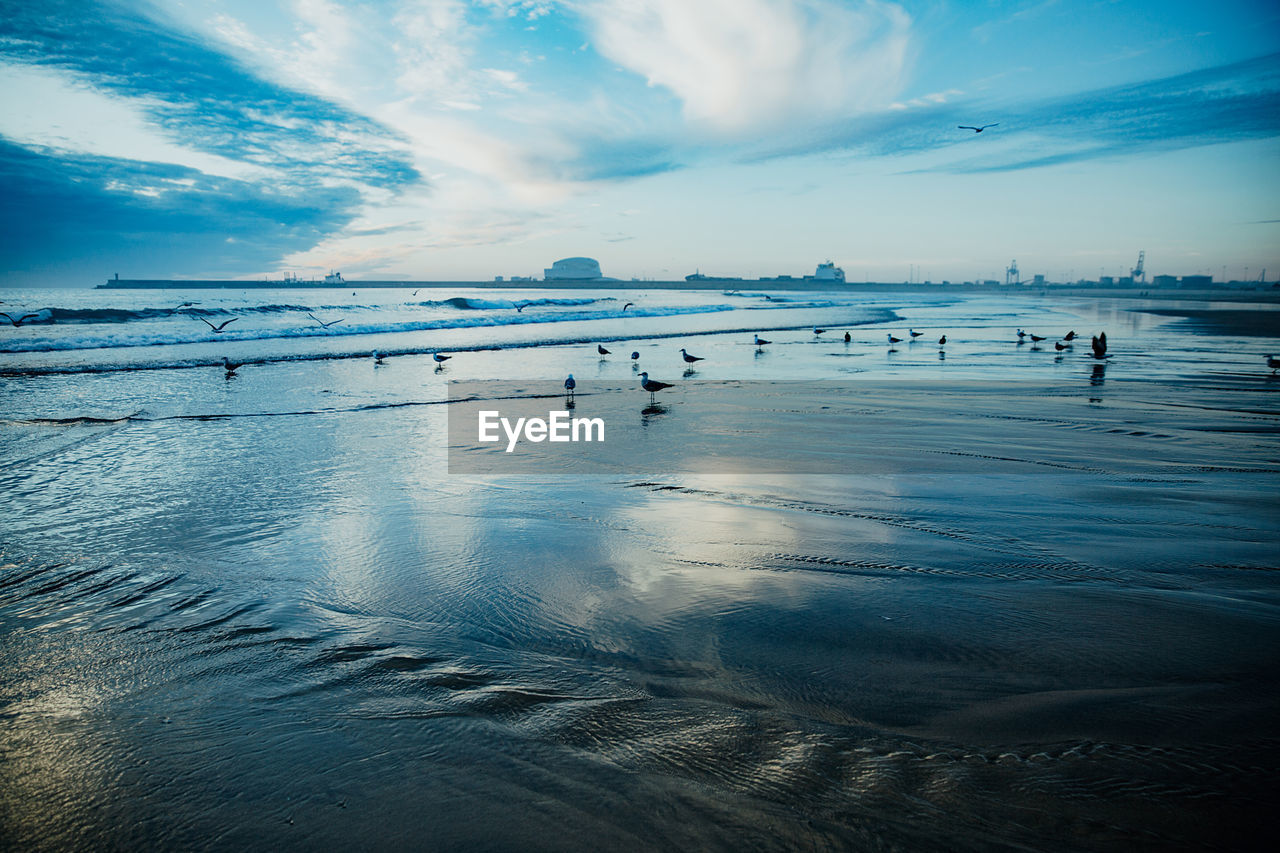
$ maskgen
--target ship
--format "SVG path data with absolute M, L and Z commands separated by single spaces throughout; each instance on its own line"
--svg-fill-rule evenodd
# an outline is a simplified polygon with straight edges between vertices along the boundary
M 815 273 L 811 278 L 814 282 L 845 283 L 845 275 L 843 269 L 838 267 L 831 261 L 828 260 L 817 266 Z
M 324 285 L 336 285 L 345 284 L 345 280 L 340 272 L 331 271 L 329 274 L 324 277 Z
M 705 281 L 710 282 L 741 281 L 745 280 L 741 277 L 715 276 L 709 276 L 701 274 L 700 270 L 685 276 L 686 282 L 701 282 Z

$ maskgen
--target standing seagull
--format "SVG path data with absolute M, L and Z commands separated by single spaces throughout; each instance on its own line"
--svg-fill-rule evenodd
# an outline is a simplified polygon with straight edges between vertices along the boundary
M 665 383 L 649 379 L 647 372 L 642 372 L 640 375 L 642 389 L 649 392 L 651 396 L 651 404 L 653 401 L 653 395 L 658 391 L 672 387 L 671 383 Z
M 1019 328 L 1016 332 L 1017 336 L 1020 341 L 1025 337 L 1027 333 L 1023 329 Z
M 630 356 L 631 360 L 636 361 L 641 357 L 638 351 L 633 351 Z
M 898 343 L 902 341 L 902 339 L 894 336 L 891 334 L 887 334 L 888 342 L 890 345 Z
M 958 126 L 958 129 L 967 129 L 972 130 L 976 133 L 982 133 L 985 129 L 999 125 L 997 123 L 992 123 L 994 124 L 989 124 L 978 127 L 970 126 Z
M 215 326 L 206 319 L 202 317 L 200 319 L 204 322 L 216 333 L 221 333 L 225 328 L 229 324 L 236 321 L 239 318 L 234 318 L 227 320 L 219 325 Z
M 1044 341 L 1046 338 L 1042 336 L 1038 336 L 1034 334 L 1029 335 L 1033 343 L 1038 343 Z
M 236 363 L 230 362 L 228 358 L 224 357 L 223 362 L 226 377 L 230 378 L 236 371 L 240 367 L 245 363 Z
M 568 397 L 572 399 L 574 394 L 574 390 L 576 387 L 576 382 L 572 374 L 569 374 L 564 383 L 564 387 L 568 393 Z
M 681 351 L 683 359 L 687 364 L 692 364 L 705 358 L 691 355 L 687 353 L 686 349 L 682 348 Z
M 9 320 L 14 327 L 19 327 L 28 320 L 34 318 L 38 318 L 39 315 L 35 313 L 27 314 L 23 315 L 16 319 L 4 312 L 0 312 L 0 316 L 2 316 Z
M 938 345 L 943 347 L 947 343 L 947 339 L 945 334 L 939 338 Z
M 912 329 L 908 331 L 912 339 L 918 338 L 924 334 L 923 332 L 918 332 Z
M 1059 352 L 1072 348 L 1070 344 L 1065 344 L 1061 342 L 1055 342 L 1055 349 Z
M 434 361 L 440 366 L 443 366 L 443 363 L 453 357 L 452 356 L 444 355 L 438 352 L 432 353 Z
M 823 334 L 826 330 L 815 327 L 813 330 L 814 336 Z
M 769 340 L 761 339 L 758 335 L 754 335 L 754 344 L 758 347 L 762 347 L 771 343 Z
M 601 357 L 606 356 L 611 353 L 609 350 L 598 344 L 596 349 Z
M 851 343 L 851 335 L 847 330 L 844 334 L 844 343 Z
M 1275 358 L 1269 354 L 1266 357 L 1266 363 L 1268 367 L 1272 368 L 1273 374 L 1275 374 L 1276 370 L 1280 368 L 1280 359 Z
M 372 356 L 375 366 L 384 364 L 383 358 L 380 353 L 376 350 L 372 351 Z
M 327 322 L 322 321 L 309 312 L 308 311 L 308 316 L 323 328 L 327 329 L 330 326 L 343 322 L 343 317 L 336 320 Z

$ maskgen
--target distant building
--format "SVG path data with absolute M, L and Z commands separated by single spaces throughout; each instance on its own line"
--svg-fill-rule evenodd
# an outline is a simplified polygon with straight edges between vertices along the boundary
M 1099 280 L 1099 286 L 1104 287 L 1111 287 L 1115 285 L 1115 278 L 1111 276 L 1101 276 Z
M 1044 286 L 1046 283 L 1045 275 L 1041 274 L 1037 274 L 1033 276 L 1032 285 L 1035 286 Z
M 1172 288 L 1177 286 L 1178 282 L 1177 276 L 1169 275 L 1155 275 L 1152 280 L 1153 286 L 1157 288 Z
M 493 278 L 495 282 L 502 282 L 505 278 L 501 275 L 497 275 Z
M 544 280 L 594 280 L 603 278 L 602 272 L 598 262 L 594 259 L 583 257 L 574 257 L 559 260 L 553 263 L 552 267 L 544 270 Z
M 1194 275 L 1192 276 L 1182 276 L 1180 285 L 1184 288 L 1212 288 L 1213 280 L 1211 275 Z

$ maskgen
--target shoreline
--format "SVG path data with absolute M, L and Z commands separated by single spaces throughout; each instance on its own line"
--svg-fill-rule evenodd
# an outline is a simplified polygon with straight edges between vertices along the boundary
M 661 281 L 589 280 L 541 281 L 384 280 L 346 281 L 339 285 L 227 280 L 137 280 L 119 279 L 95 286 L 94 290 L 187 290 L 200 289 L 334 291 L 375 288 L 533 290 L 666 290 L 717 292 L 766 289 L 793 292 L 838 293 L 845 294 L 868 293 L 1001 294 L 1038 297 L 1079 297 L 1222 301 L 1280 301 L 1280 287 L 1190 289 L 1142 287 L 1101 287 L 1002 285 L 868 283 L 847 283 L 837 288 L 802 279 L 789 280 Z

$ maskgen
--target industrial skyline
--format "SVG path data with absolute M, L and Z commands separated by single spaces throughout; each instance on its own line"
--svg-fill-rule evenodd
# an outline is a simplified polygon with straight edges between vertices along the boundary
M 3 285 L 93 285 L 115 272 L 134 278 L 315 277 L 338 268 L 351 278 L 484 280 L 539 273 L 552 259 L 590 255 L 618 279 L 679 279 L 691 272 L 752 277 L 805 273 L 829 257 L 854 281 L 1005 280 L 1008 258 L 1052 281 L 1125 277 L 1144 248 L 1148 273 L 1249 280 L 1280 266 L 1280 9 L 1258 2 L 997 2 L 982 4 L 816 0 L 414 0 L 388 4 L 372 15 L 359 3 L 323 0 L 72 3 L 5 1 L 0 26 Z

